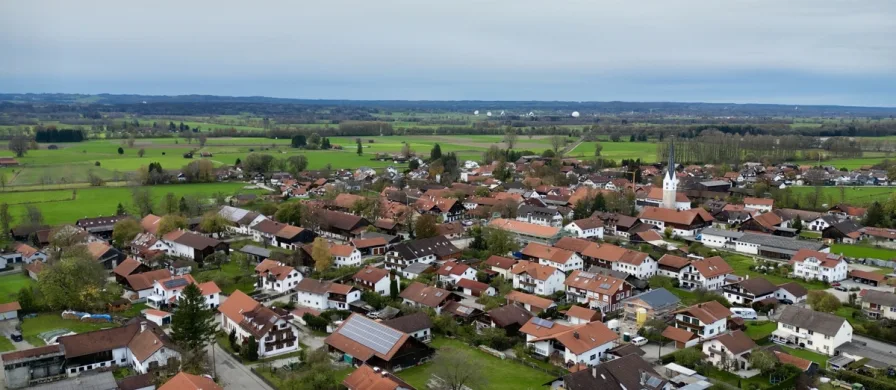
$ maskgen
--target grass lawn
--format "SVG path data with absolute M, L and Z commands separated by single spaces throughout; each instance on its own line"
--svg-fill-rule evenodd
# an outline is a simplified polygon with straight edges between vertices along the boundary
M 747 328 L 745 332 L 751 339 L 755 340 L 759 340 L 764 338 L 768 336 L 777 329 L 777 323 L 769 321 L 757 321 L 753 322 L 747 322 Z
M 760 374 L 748 379 L 741 378 L 732 373 L 713 368 L 708 368 L 705 374 L 707 377 L 724 382 L 737 388 L 739 384 L 741 389 L 745 389 L 756 388 L 753 386 L 758 386 L 758 388 L 766 388 L 772 386 L 767 377 Z
M 810 290 L 822 290 L 827 288 L 823 283 L 817 282 L 809 282 L 802 280 L 794 279 L 790 279 L 786 277 L 773 274 L 764 274 L 760 272 L 752 271 L 748 268 L 755 263 L 752 258 L 743 255 L 727 253 L 722 253 L 721 256 L 732 268 L 735 274 L 742 276 L 748 275 L 751 277 L 761 277 L 777 285 L 790 282 L 795 282 L 802 285 Z
M 219 282 L 219 286 L 224 294 L 228 295 L 232 294 L 236 289 L 248 294 L 255 290 L 256 277 L 251 277 L 255 271 L 251 268 L 246 270 L 241 269 L 237 262 L 229 262 L 223 264 L 221 268 L 216 270 L 201 271 L 197 276 L 202 281 L 211 280 L 218 281 L 222 278 L 228 278 L 230 282 L 223 285 Z
M 873 258 L 883 260 L 888 260 L 896 258 L 896 249 L 880 248 L 870 246 L 851 244 L 833 244 L 831 248 L 831 253 L 842 254 L 847 257 L 860 258 Z
M 853 205 L 867 205 L 877 201 L 886 201 L 893 192 L 893 187 L 864 186 L 852 187 L 843 187 L 843 195 L 841 200 L 840 187 L 832 186 L 822 187 L 822 195 L 823 203 L 839 203 L 844 202 Z M 803 197 L 807 194 L 815 192 L 815 188 L 810 186 L 792 186 L 790 188 L 795 196 Z
M 825 368 L 829 356 L 815 352 L 803 349 L 797 349 L 784 346 L 781 346 L 788 354 L 818 363 L 820 368 Z
M 657 143 L 653 142 L 614 142 L 604 141 L 599 143 L 603 146 L 601 153 L 601 157 L 607 159 L 612 159 L 618 161 L 625 159 L 636 159 L 640 158 L 642 162 L 652 162 L 656 160 L 656 151 Z M 594 157 L 594 154 L 596 142 L 583 142 L 566 155 L 570 157 Z
M 22 334 L 26 341 L 35 346 L 42 346 L 46 343 L 38 336 L 42 333 L 53 330 L 64 329 L 77 333 L 85 333 L 90 331 L 114 327 L 117 326 L 113 323 L 91 323 L 74 320 L 67 320 L 62 318 L 60 314 L 41 314 L 36 317 L 24 319 L 22 323 Z
M 15 347 L 10 339 L 5 335 L 0 335 L 0 352 L 4 352 L 11 351 L 15 350 Z
M 138 303 L 132 305 L 130 309 L 120 312 L 114 314 L 118 315 L 131 318 L 139 316 L 142 312 L 144 310 L 148 308 L 147 304 L 143 303 Z
M 684 290 L 677 288 L 670 288 L 669 291 L 675 295 L 680 299 L 682 304 L 689 306 L 696 303 L 696 296 L 694 292 Z
M 503 360 L 490 355 L 460 341 L 443 338 L 437 338 L 432 341 L 432 346 L 437 349 L 446 348 L 453 348 L 464 349 L 470 352 L 476 360 L 477 365 L 481 368 L 482 372 L 488 379 L 488 389 L 501 390 L 533 390 L 542 388 L 542 384 L 556 377 L 509 360 Z M 398 372 L 397 375 L 418 389 L 425 389 L 430 373 L 431 363 Z
M 20 273 L 2 276 L 0 276 L 0 303 L 9 303 L 17 300 L 17 296 L 20 289 L 27 286 L 31 286 L 34 282 L 32 279 Z

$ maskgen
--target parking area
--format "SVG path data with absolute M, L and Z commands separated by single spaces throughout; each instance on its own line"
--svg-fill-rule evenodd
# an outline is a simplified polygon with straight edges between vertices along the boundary
M 840 282 L 840 286 L 848 290 L 859 288 L 859 291 L 841 291 L 834 288 L 827 289 L 826 291 L 834 295 L 842 302 L 848 302 L 849 293 L 854 293 L 858 294 L 858 292 L 863 289 L 892 292 L 894 287 L 888 286 L 874 286 L 856 282 L 850 279 L 848 279 Z
M 664 345 L 660 345 L 660 343 L 650 342 L 640 347 L 646 354 L 642 357 L 646 360 L 650 362 L 659 360 L 661 356 L 664 356 L 675 352 L 676 351 L 674 342 L 671 342 Z
M 17 351 L 32 348 L 32 345 L 25 341 L 13 341 L 9 336 L 13 333 L 22 333 L 15 328 L 19 324 L 19 320 L 15 320 L 10 320 L 0 321 L 0 336 L 4 337 L 11 341 Z

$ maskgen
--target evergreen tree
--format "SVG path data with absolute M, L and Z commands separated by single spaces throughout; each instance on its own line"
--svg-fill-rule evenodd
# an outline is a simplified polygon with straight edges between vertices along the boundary
M 118 203 L 116 213 L 117 216 L 122 216 L 127 214 L 127 212 L 122 204 L 123 203 Z
M 582 199 L 575 204 L 573 212 L 574 212 L 573 218 L 577 220 L 587 218 L 590 214 L 589 206 L 587 200 Z
M 235 329 L 236 328 L 232 329 L 228 336 L 229 344 L 230 344 L 232 349 L 236 350 L 237 348 L 233 347 L 237 344 L 237 338 Z
M 19 304 L 21 308 L 21 313 L 24 314 L 32 313 L 37 311 L 35 304 L 33 293 L 31 287 L 24 287 L 19 290 L 17 299 Z
M 875 201 L 868 209 L 863 224 L 864 226 L 881 227 L 886 227 L 884 211 L 882 206 L 879 202 Z
M 122 147 L 119 147 L 117 151 L 119 155 L 123 155 L 124 153 L 124 151 Z
M 185 197 L 181 196 L 179 203 L 179 212 L 183 215 L 188 215 L 189 208 L 188 207 Z
M 178 307 L 173 313 L 171 325 L 171 336 L 178 345 L 187 350 L 195 350 L 204 348 L 216 332 L 215 312 L 206 305 L 206 298 L 195 283 L 185 287 L 178 302 Z
M 433 161 L 440 159 L 442 155 L 440 146 L 437 142 L 431 150 L 430 160 Z
M 241 159 L 239 158 L 237 158 L 234 165 L 236 166 L 240 166 L 241 164 Z
M 792 228 L 796 230 L 797 234 L 801 232 L 803 228 L 803 224 L 800 217 L 796 216 L 792 224 Z
M 249 361 L 258 361 L 258 345 L 257 341 L 254 336 L 250 336 L 248 342 L 246 349 L 247 350 L 246 357 Z
M 594 205 L 592 208 L 592 212 L 598 211 L 602 212 L 606 212 L 607 210 L 606 200 L 603 194 L 602 193 L 598 193 L 594 199 Z
M 398 281 L 393 277 L 391 277 L 390 286 L 390 298 L 393 300 L 397 300 L 399 295 L 399 290 Z
M 361 141 L 359 140 L 361 139 L 357 140 L 357 153 L 360 157 L 363 153 L 363 147 Z
M 8 203 L 2 203 L 0 206 L 0 231 L 0 238 L 6 238 L 10 233 L 12 222 L 12 216 L 9 211 L 9 207 Z

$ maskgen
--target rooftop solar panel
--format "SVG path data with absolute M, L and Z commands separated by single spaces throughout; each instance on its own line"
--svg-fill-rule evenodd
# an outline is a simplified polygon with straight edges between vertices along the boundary
M 340 334 L 383 355 L 387 354 L 403 335 L 401 332 L 363 317 L 357 316 L 352 316 L 343 326 L 339 331 Z
M 185 279 L 180 279 L 175 279 L 169 280 L 164 282 L 164 286 L 166 289 L 170 289 L 184 286 L 190 283 Z
M 537 326 L 543 327 L 549 329 L 553 327 L 554 323 L 551 321 L 535 317 L 532 321 Z

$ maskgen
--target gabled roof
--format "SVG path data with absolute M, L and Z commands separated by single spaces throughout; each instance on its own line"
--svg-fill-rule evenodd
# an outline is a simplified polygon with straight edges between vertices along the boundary
M 364 363 L 345 378 L 341 383 L 349 390 L 414 390 L 415 388 L 405 382 L 398 377 L 390 373 L 378 369 Z
M 671 268 L 680 269 L 685 267 L 690 264 L 690 260 L 686 258 L 668 254 L 665 254 L 659 259 L 658 264 L 662 266 L 666 266 Z
M 356 249 L 352 245 L 335 244 L 331 244 L 329 248 L 330 252 L 333 256 L 346 257 L 350 257 Z
M 668 383 L 655 370 L 652 365 L 636 354 L 631 354 L 613 360 L 602 363 L 590 369 L 584 369 L 564 376 L 563 380 L 566 390 L 662 390 Z
M 545 238 L 552 238 L 558 235 L 560 231 L 560 228 L 545 226 L 524 222 L 501 218 L 497 218 L 489 222 L 489 226 L 495 228 L 504 230 L 515 233 Z
M 585 307 L 574 305 L 568 309 L 566 314 L 568 317 L 582 319 L 589 321 L 587 322 L 595 321 L 599 321 L 601 318 L 600 312 L 595 310 L 585 308 Z
M 736 331 L 730 332 L 717 337 L 712 340 L 721 343 L 728 351 L 734 355 L 738 355 L 753 350 L 759 346 L 748 336 L 743 331 L 738 330 Z
M 390 361 L 405 342 L 409 339 L 409 335 L 405 333 L 357 314 L 353 314 L 348 318 L 332 334 L 325 339 L 325 343 L 334 348 L 362 361 L 366 361 L 375 356 L 385 361 Z
M 495 255 L 491 255 L 484 263 L 484 264 L 491 267 L 495 267 L 503 269 L 511 269 L 517 261 L 513 259 Z
M 524 255 L 536 258 L 550 261 L 561 264 L 565 264 L 572 258 L 575 253 L 567 250 L 536 243 L 530 243 L 520 252 Z
M 602 244 L 596 249 L 587 251 L 584 255 L 609 262 L 618 262 L 635 265 L 639 265 L 649 258 L 649 254 L 620 247 L 610 244 Z
M 500 328 L 504 328 L 510 325 L 515 324 L 522 326 L 531 319 L 534 315 L 520 306 L 515 304 L 507 304 L 491 310 L 487 312 L 488 316 L 495 325 Z
M 896 307 L 896 294 L 889 292 L 868 289 L 862 300 L 866 302 L 879 305 L 887 307 Z
M 282 281 L 288 277 L 295 269 L 291 266 L 287 266 L 280 262 L 270 259 L 265 259 L 255 267 L 255 272 L 260 275 L 264 275 L 269 274 Z
M 158 233 L 159 224 L 162 218 L 153 214 L 148 214 L 141 219 L 140 224 L 144 231 L 148 232 L 154 235 Z
M 184 230 L 178 230 L 167 233 L 163 237 L 164 240 L 171 241 L 192 248 L 201 250 L 210 247 L 214 247 L 220 244 L 221 241 L 208 237 Z
M 323 295 L 331 293 L 334 293 L 342 295 L 347 295 L 354 287 L 330 281 L 325 281 L 308 278 L 303 278 L 294 288 L 296 291 L 312 293 L 312 294 Z
M 611 276 L 592 273 L 579 270 L 574 270 L 566 279 L 564 283 L 567 287 L 572 287 L 601 294 L 610 296 L 614 295 L 625 286 L 625 281 Z
M 134 272 L 142 263 L 131 257 L 127 257 L 127 258 L 114 268 L 113 272 L 117 275 L 122 277 L 126 277 Z
M 588 217 L 590 218 L 578 219 L 571 222 L 581 229 L 585 230 L 590 229 L 594 229 L 599 228 L 604 226 L 603 221 L 595 217 Z
M 733 268 L 719 256 L 715 256 L 699 260 L 692 261 L 691 264 L 704 278 L 711 278 L 722 275 L 733 273 Z
M 268 333 L 274 325 L 280 319 L 279 315 L 270 309 L 263 306 L 240 290 L 235 290 L 228 298 L 222 302 L 218 309 L 223 315 L 233 322 L 237 323 L 242 329 L 254 335 L 258 339 Z M 263 326 L 258 327 L 259 323 Z
M 720 303 L 716 301 L 710 301 L 708 302 L 700 303 L 674 312 L 677 314 L 687 314 L 698 319 L 703 323 L 708 325 L 717 322 L 717 321 L 726 319 L 732 315 L 731 311 Z
M 849 277 L 870 280 L 880 283 L 886 280 L 887 278 L 886 276 L 878 273 L 866 271 L 858 270 L 850 270 L 848 273 Z
M 516 302 L 529 305 L 534 308 L 538 308 L 543 310 L 555 305 L 555 302 L 549 299 L 517 291 L 511 291 L 505 295 L 505 299 L 509 302 Z
M 561 237 L 553 246 L 556 248 L 564 249 L 572 251 L 578 254 L 582 255 L 589 251 L 595 250 L 598 248 L 598 244 L 594 242 L 578 238 L 570 237 Z
M 781 289 L 783 289 L 798 298 L 806 296 L 808 294 L 808 290 L 802 285 L 796 282 L 790 282 L 777 286 Z
M 753 278 L 745 279 L 739 282 L 735 283 L 735 285 L 739 285 L 742 289 L 758 297 L 759 296 L 770 294 L 775 292 L 778 288 L 778 287 L 766 279 L 759 277 L 755 277 Z
M 456 275 L 455 276 L 463 275 L 462 274 L 471 268 L 464 263 L 458 263 L 454 261 L 446 261 L 435 273 L 442 276 Z
M 806 309 L 796 306 L 788 305 L 781 313 L 778 322 L 814 331 L 832 337 L 839 331 L 846 320 L 843 318 L 832 314 L 817 312 L 810 309 Z
M 397 253 L 402 258 L 406 260 L 410 260 L 432 255 L 439 257 L 444 257 L 453 255 L 461 251 L 449 240 L 443 236 L 437 236 L 424 239 L 419 239 L 412 241 L 403 242 L 393 246 L 392 251 Z
M 126 279 L 131 288 L 136 291 L 151 289 L 156 280 L 160 280 L 170 278 L 172 273 L 167 269 L 159 269 L 148 272 L 130 275 L 126 276 Z
M 561 343 L 570 351 L 578 355 L 589 351 L 595 348 L 617 340 L 619 336 L 600 321 L 595 321 L 585 324 L 569 328 L 564 331 L 556 332 L 543 336 L 537 336 L 532 341 L 539 341 L 551 339 Z M 519 331 L 529 334 L 531 334 L 524 330 L 528 325 L 533 324 L 534 318 Z M 546 320 L 541 320 L 541 324 Z
M 775 356 L 781 364 L 787 364 L 792 365 L 804 371 L 809 369 L 813 363 L 812 361 L 797 357 L 778 350 L 774 350 L 773 352 Z
M 432 286 L 428 286 L 418 282 L 413 282 L 400 293 L 400 297 L 422 305 L 434 308 L 442 306 L 444 302 L 450 298 L 451 294 L 449 291 Z
M 560 271 L 559 270 L 551 266 L 539 264 L 539 263 L 522 260 L 519 260 L 511 269 L 511 273 L 515 275 L 526 274 L 535 279 L 545 281 L 551 276 Z
M 692 332 L 688 330 L 683 328 L 678 328 L 673 326 L 669 326 L 662 332 L 662 336 L 678 342 L 685 343 L 694 339 L 698 338 L 698 336 Z
M 389 278 L 389 271 L 384 269 L 375 267 L 368 265 L 353 275 L 353 279 L 357 280 L 361 280 L 368 283 L 374 284 L 384 278 Z
M 463 278 L 458 281 L 456 285 L 461 288 L 469 289 L 475 292 L 482 292 L 487 291 L 490 287 L 488 284 L 470 279 Z
M 774 206 L 774 199 L 759 198 L 751 197 L 745 197 L 742 202 L 746 205 L 753 205 L 770 206 Z
M 397 330 L 411 334 L 418 331 L 432 328 L 433 324 L 429 316 L 423 312 L 418 312 L 416 313 L 407 315 L 383 321 L 383 324 Z
M 674 210 L 656 207 L 648 206 L 644 208 L 639 216 L 640 219 L 648 219 L 661 221 L 667 223 L 671 223 L 683 225 L 690 225 L 697 220 L 706 222 L 713 221 L 713 217 L 708 212 L 701 208 L 686 210 Z
M 799 249 L 792 257 L 789 264 L 801 263 L 810 258 L 813 258 L 819 261 L 821 266 L 827 268 L 834 268 L 839 264 L 844 261 L 843 257 L 839 255 L 829 253 L 825 253 L 808 249 Z
M 158 388 L 158 390 L 223 390 L 223 388 L 217 384 L 211 379 L 207 377 L 180 372 L 163 385 Z

